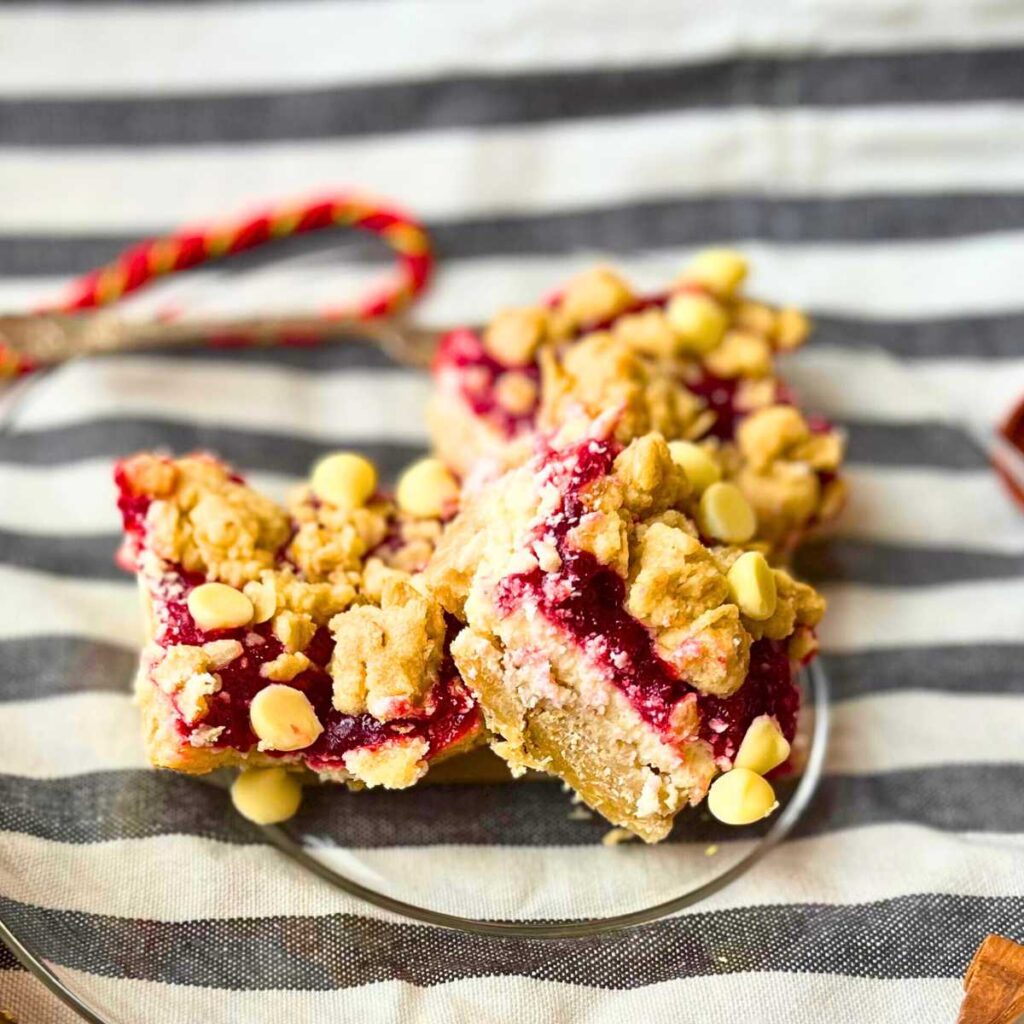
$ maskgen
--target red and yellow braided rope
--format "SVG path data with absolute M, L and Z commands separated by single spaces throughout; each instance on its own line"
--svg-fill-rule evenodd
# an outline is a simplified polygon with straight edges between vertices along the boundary
M 397 272 L 393 280 L 347 310 L 332 310 L 327 316 L 351 316 L 368 319 L 392 315 L 407 306 L 423 291 L 432 273 L 434 258 L 429 235 L 417 221 L 389 206 L 360 195 L 346 193 L 301 204 L 285 204 L 230 225 L 180 231 L 169 236 L 145 241 L 124 251 L 110 263 L 89 272 L 72 283 L 68 297 L 49 311 L 71 313 L 110 305 L 159 278 L 253 249 L 272 241 L 334 227 L 352 227 L 380 237 L 396 254 Z M 0 343 L 0 377 L 9 377 L 32 371 L 35 367 L 17 353 Z

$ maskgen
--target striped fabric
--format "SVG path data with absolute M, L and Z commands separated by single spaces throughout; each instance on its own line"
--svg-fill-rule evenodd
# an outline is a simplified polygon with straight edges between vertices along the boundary
M 990 930 L 1024 941 L 1024 516 L 1008 501 L 977 440 L 1024 390 L 1024 5 L 1007 0 L 778 2 L 389 0 L 8 3 L 0 8 L 0 309 L 58 298 L 65 280 L 142 236 L 263 202 L 353 184 L 378 190 L 426 218 L 441 248 L 441 276 L 419 315 L 436 325 L 481 319 L 501 305 L 532 300 L 599 255 L 615 259 L 641 287 L 664 283 L 700 243 L 735 242 L 753 257 L 755 292 L 810 308 L 820 329 L 785 372 L 809 405 L 849 431 L 851 506 L 834 539 L 807 546 L 799 569 L 826 589 L 832 606 L 823 635 L 834 692 L 834 733 L 824 783 L 793 838 L 718 895 L 676 918 L 596 940 L 549 943 L 478 938 L 401 921 L 315 883 L 258 842 L 216 788 L 145 769 L 128 690 L 140 628 L 133 585 L 116 570 L 110 460 L 140 447 L 213 448 L 276 494 L 330 447 L 359 446 L 391 474 L 425 447 L 421 413 L 427 382 L 358 344 L 322 350 L 125 356 L 68 367 L 0 397 L 0 918 L 47 957 L 67 983 L 119 1022 L 231 1024 L 260 1021 L 782 1022 L 953 1021 L 969 955 Z M 573 820 L 558 786 L 515 786 L 500 803 L 486 790 L 310 795 L 309 828 L 332 857 L 351 849 L 382 876 L 447 880 L 431 902 L 499 917 L 582 916 L 608 908 L 597 888 L 573 882 L 607 873 L 598 822 Z M 334 305 L 384 271 L 384 255 L 363 241 L 327 236 L 163 283 L 126 304 L 139 317 L 170 308 L 219 314 Z M 685 881 L 689 852 L 706 844 L 701 826 L 623 868 L 622 883 L 639 902 Z M 26 1024 L 75 1020 L 0 948 L 0 1005 Z

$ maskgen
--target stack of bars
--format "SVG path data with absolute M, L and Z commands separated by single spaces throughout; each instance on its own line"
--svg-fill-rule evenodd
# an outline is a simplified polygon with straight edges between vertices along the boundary
M 800 540 L 832 519 L 843 504 L 842 439 L 826 422 L 804 417 L 776 370 L 776 356 L 805 342 L 810 324 L 797 310 L 779 310 L 742 296 L 747 263 L 736 252 L 713 250 L 700 254 L 667 294 L 639 299 L 618 275 L 603 267 L 579 277 L 540 307 L 503 311 L 482 331 L 454 330 L 438 348 L 429 423 L 437 455 L 408 467 L 391 496 L 380 489 L 373 464 L 351 451 L 326 456 L 284 508 L 262 496 L 210 453 L 179 458 L 143 452 L 115 469 L 126 536 L 120 561 L 138 576 L 149 623 L 137 684 L 149 756 L 156 766 L 194 773 L 240 765 L 232 796 L 239 811 L 261 824 L 283 821 L 299 808 L 303 781 L 337 781 L 352 787 L 412 787 L 435 763 L 488 743 L 516 775 L 531 769 L 558 777 L 612 824 L 653 843 L 668 835 L 678 811 L 704 801 L 721 822 L 743 826 L 769 815 L 777 804 L 770 778 L 793 768 L 800 699 L 795 673 L 814 656 L 824 600 L 785 569 Z

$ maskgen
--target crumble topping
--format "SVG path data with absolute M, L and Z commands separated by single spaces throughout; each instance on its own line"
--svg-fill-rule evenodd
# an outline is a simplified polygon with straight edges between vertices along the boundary
M 501 312 L 491 321 L 483 335 L 484 346 L 490 354 L 508 366 L 522 365 L 531 362 L 537 350 L 547 337 L 548 327 L 548 316 L 545 310 L 537 308 L 508 309 Z
M 209 771 L 224 763 L 267 765 L 280 758 L 305 765 L 325 777 L 371 785 L 409 785 L 420 776 L 428 761 L 476 742 L 481 718 L 447 654 L 447 624 L 440 605 L 415 584 L 413 574 L 429 557 L 442 528 L 440 519 L 404 512 L 360 483 L 363 504 L 355 504 L 351 487 L 343 494 L 345 509 L 322 497 L 355 466 L 363 477 L 361 460 L 327 457 L 330 487 L 297 489 L 286 510 L 251 491 L 232 471 L 207 455 L 178 460 L 146 455 L 121 463 L 116 472 L 126 533 L 124 561 L 138 572 L 148 609 L 152 640 L 145 651 L 139 687 L 153 762 L 188 771 Z M 173 518 L 174 531 L 162 528 Z
M 501 753 L 514 764 L 556 772 L 612 820 L 648 838 L 661 838 L 679 807 L 702 798 L 716 770 L 727 770 L 753 717 L 776 714 L 791 737 L 796 709 L 787 644 L 793 638 L 810 634 L 824 607 L 813 589 L 764 564 L 774 603 L 746 600 L 743 605 L 763 618 L 750 616 L 735 602 L 728 574 L 745 549 L 703 538 L 695 517 L 696 492 L 662 435 L 648 434 L 623 447 L 616 441 L 614 416 L 595 423 L 572 424 L 540 445 L 532 460 L 476 490 L 447 530 L 425 575 L 431 590 L 469 625 L 451 646 L 454 658 L 480 701 Z M 622 772 L 630 780 L 611 785 L 605 771 Z
M 598 267 L 578 275 L 565 286 L 557 305 L 557 310 L 563 324 L 573 328 L 610 319 L 630 308 L 635 303 L 635 298 L 628 284 L 612 268 Z
M 428 744 L 420 737 L 407 742 L 386 744 L 373 748 L 360 748 L 345 755 L 345 767 L 363 784 L 370 788 L 380 786 L 391 789 L 407 788 L 420 780 L 427 771 Z
M 776 404 L 755 411 L 742 420 L 737 429 L 735 443 L 722 447 L 721 455 L 727 474 L 739 486 L 758 514 L 759 537 L 771 542 L 792 541 L 794 534 L 837 513 L 844 500 L 845 484 L 836 475 L 844 455 L 844 439 L 837 430 L 815 431 L 799 411 L 791 405 Z
M 289 682 L 303 672 L 311 668 L 313 664 L 305 654 L 299 652 L 291 653 L 285 651 L 272 660 L 262 665 L 259 672 L 263 677 L 275 682 Z
M 742 489 L 762 520 L 758 538 L 776 549 L 772 556 L 783 556 L 803 532 L 839 513 L 846 489 L 836 475 L 843 456 L 842 437 L 833 430 L 807 426 L 776 373 L 776 356 L 805 343 L 811 324 L 802 312 L 751 300 L 742 293 L 747 261 L 732 250 L 714 249 L 699 253 L 668 294 L 639 299 L 627 283 L 606 267 L 576 277 L 548 305 L 504 311 L 478 336 L 468 329 L 450 333 L 443 341 L 434 364 L 438 388 L 427 417 L 438 455 L 465 478 L 482 462 L 507 467 L 528 458 L 530 435 L 557 431 L 582 416 L 594 418 L 613 410 L 617 415 L 615 438 L 624 445 L 653 431 L 670 439 L 719 444 L 720 472 Z M 747 425 L 760 414 L 779 409 L 792 410 L 773 417 Z M 800 422 L 806 433 L 796 438 Z
M 541 359 L 541 405 L 537 421 L 542 429 L 554 429 L 582 414 L 595 418 L 607 410 L 620 410 L 616 434 L 623 442 L 655 429 L 671 437 L 697 437 L 708 426 L 701 401 L 685 388 L 646 364 L 627 343 L 607 331 L 587 335 L 566 352 L 560 361 L 551 350 L 544 350 Z
M 389 531 L 389 519 L 393 509 L 390 502 L 375 500 L 364 506 L 353 508 L 342 508 L 317 499 L 311 487 L 300 487 L 289 497 L 288 509 L 296 529 L 288 548 L 288 555 L 299 571 L 310 581 L 349 581 L 361 571 L 363 560 L 367 553 L 383 542 Z
M 446 628 L 443 612 L 439 604 L 425 595 L 410 581 L 393 572 L 383 580 L 379 606 L 361 605 L 337 616 L 329 623 L 336 643 L 330 669 L 333 681 L 333 703 L 335 708 L 350 716 L 366 712 L 383 721 L 405 716 L 411 707 L 420 705 L 434 683 L 442 657 Z
M 241 644 L 233 640 L 220 640 L 201 645 L 177 644 L 164 649 L 155 646 L 149 656 L 152 664 L 151 677 L 164 693 L 176 696 L 178 708 L 185 722 L 193 726 L 204 718 L 209 707 L 209 698 L 221 689 L 221 677 L 218 673 L 243 653 Z
M 260 496 L 232 477 L 227 468 L 211 457 L 199 455 L 172 461 L 163 457 L 143 454 L 121 463 L 124 478 L 133 497 L 151 499 L 146 519 L 148 549 L 167 562 L 180 564 L 184 569 L 237 587 L 273 565 L 280 547 L 288 540 L 291 530 L 287 515 L 270 500 Z

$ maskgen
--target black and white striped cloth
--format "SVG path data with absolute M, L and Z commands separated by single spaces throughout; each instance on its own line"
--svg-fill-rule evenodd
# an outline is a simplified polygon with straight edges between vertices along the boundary
M 806 549 L 800 569 L 824 585 L 832 606 L 823 635 L 837 703 L 826 779 L 797 836 L 724 891 L 681 917 L 597 940 L 553 944 L 483 939 L 401 922 L 315 884 L 283 863 L 227 812 L 223 792 L 145 769 L 128 690 L 140 629 L 133 585 L 115 571 L 110 459 L 148 445 L 213 448 L 276 493 L 328 447 L 359 446 L 392 472 L 423 447 L 423 380 L 357 345 L 317 351 L 120 357 L 69 367 L 0 399 L 9 429 L 0 438 L 0 917 L 48 958 L 70 984 L 122 1022 L 368 1021 L 832 1022 L 953 1020 L 963 968 L 988 931 L 1024 940 L 1024 523 L 975 442 L 1024 390 L 1024 7 L 1018 0 L 846 0 L 704 3 L 676 0 L 468 3 L 463 0 L 6 4 L 0 7 L 0 308 L 23 309 L 58 295 L 63 281 L 142 236 L 279 199 L 357 183 L 400 201 L 427 219 L 441 247 L 442 273 L 419 315 L 435 324 L 480 319 L 501 305 L 532 300 L 598 255 L 618 261 L 641 286 L 663 284 L 697 245 L 726 240 L 750 252 L 757 293 L 810 308 L 820 326 L 813 344 L 787 364 L 804 401 L 848 428 L 852 503 L 835 539 Z M 600 909 L 570 883 L 605 855 L 598 825 L 560 820 L 557 787 L 521 787 L 507 806 L 465 793 L 455 815 L 438 789 L 412 803 L 373 793 L 351 818 L 314 796 L 313 822 L 324 839 L 365 851 L 391 873 L 444 863 L 452 906 L 502 916 L 583 915 Z M 383 270 L 376 251 L 328 238 L 182 277 L 131 301 L 137 315 L 168 307 L 223 313 L 333 304 Z M 73 1019 L 0 949 L 0 1005 L 26 1024 Z M 638 899 L 655 894 L 678 846 L 645 852 L 658 870 L 632 880 Z M 457 888 L 460 871 L 492 882 L 487 896 Z

